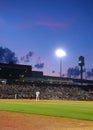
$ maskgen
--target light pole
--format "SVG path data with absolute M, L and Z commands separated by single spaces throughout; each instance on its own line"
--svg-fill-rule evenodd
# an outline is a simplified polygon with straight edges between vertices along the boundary
M 56 55 L 60 58 L 60 77 L 62 77 L 62 57 L 66 56 L 66 52 L 65 51 L 61 49 L 57 49 L 56 51 Z

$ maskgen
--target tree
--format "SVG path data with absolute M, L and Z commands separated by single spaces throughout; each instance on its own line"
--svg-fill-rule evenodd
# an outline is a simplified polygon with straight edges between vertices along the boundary
M 68 68 L 67 73 L 67 75 L 70 79 L 73 74 L 73 68 Z
M 14 52 L 13 52 L 9 49 L 8 48 L 4 48 L 0 47 L 0 62 L 5 63 L 11 63 L 9 62 L 17 63 L 18 62 L 18 58 L 16 57 Z
M 93 68 L 86 72 L 87 74 L 87 78 L 89 78 L 93 76 Z
M 72 67 L 68 68 L 67 72 L 67 76 L 71 78 L 72 76 L 75 77 L 79 76 L 80 72 L 79 67 L 75 66 L 77 67 L 73 68 L 74 67 L 70 68 Z

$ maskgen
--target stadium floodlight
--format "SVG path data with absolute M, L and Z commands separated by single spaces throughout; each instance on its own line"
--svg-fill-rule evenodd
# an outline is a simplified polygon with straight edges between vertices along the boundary
M 60 59 L 60 77 L 62 77 L 62 57 L 66 56 L 66 52 L 65 51 L 61 49 L 57 49 L 55 53 L 56 53 L 56 57 L 57 55 Z

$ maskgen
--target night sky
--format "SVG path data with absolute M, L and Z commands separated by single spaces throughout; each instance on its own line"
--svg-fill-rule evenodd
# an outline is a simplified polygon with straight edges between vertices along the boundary
M 58 75 L 59 71 L 59 63 L 60 59 L 55 55 L 55 51 L 57 48 L 61 48 L 65 50 L 67 54 L 63 59 L 62 61 L 63 69 L 63 73 L 65 74 L 68 68 L 78 66 L 78 57 L 81 55 L 85 57 L 85 65 L 86 69 L 93 68 L 93 0 L 0 0 L 0 46 L 5 47 L 7 47 L 17 54 L 16 55 L 19 59 L 24 56 L 30 51 L 34 54 L 31 57 L 29 62 L 22 62 L 21 59 L 19 63 L 33 65 L 33 70 L 44 71 L 44 74 L 54 75 Z M 42 69 L 36 69 L 34 66 L 36 64 L 43 64 Z M 51 73 L 54 69 L 55 73 Z

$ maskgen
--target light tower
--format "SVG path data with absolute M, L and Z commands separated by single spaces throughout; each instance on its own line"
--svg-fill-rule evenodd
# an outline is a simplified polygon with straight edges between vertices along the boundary
M 57 55 L 60 59 L 60 77 L 62 77 L 62 59 L 65 55 L 66 57 L 66 52 L 65 51 L 61 49 L 57 49 L 56 52 L 56 57 Z
M 81 77 L 81 83 L 82 85 L 83 75 L 83 67 L 85 64 L 83 55 L 82 57 L 81 55 L 78 59 L 78 63 L 81 69 L 80 71 Z

